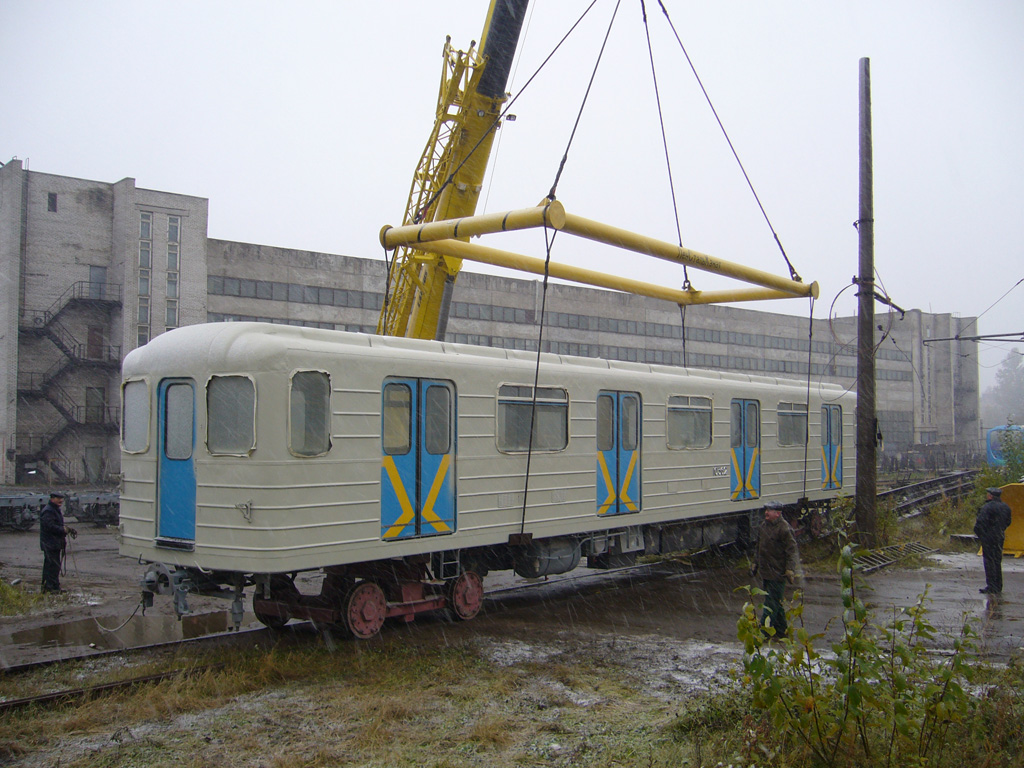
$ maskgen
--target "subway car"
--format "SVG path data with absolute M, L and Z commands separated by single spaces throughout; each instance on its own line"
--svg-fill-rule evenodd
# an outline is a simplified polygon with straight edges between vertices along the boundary
M 507 569 L 529 578 L 567 572 L 582 562 L 600 569 L 627 565 L 640 556 L 751 539 L 765 500 L 778 500 L 794 511 L 822 507 L 854 485 L 853 428 L 855 396 L 834 385 L 753 375 L 621 362 L 257 323 L 217 323 L 173 329 L 130 353 L 123 362 L 122 487 L 119 531 L 120 553 L 144 562 L 143 598 L 172 594 L 179 614 L 188 612 L 188 593 L 231 598 L 236 624 L 241 623 L 246 589 L 252 588 L 252 609 L 261 622 L 275 628 L 295 618 L 344 628 L 360 638 L 373 637 L 388 618 L 409 621 L 420 611 L 444 609 L 458 619 L 470 619 L 480 610 L 486 573 Z M 295 576 L 312 570 L 322 576 L 318 593 L 302 594 Z

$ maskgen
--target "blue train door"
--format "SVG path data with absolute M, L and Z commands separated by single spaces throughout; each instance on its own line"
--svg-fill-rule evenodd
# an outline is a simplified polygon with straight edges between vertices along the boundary
M 757 499 L 760 495 L 760 431 L 759 402 L 754 400 L 734 399 L 731 403 L 731 500 Z
M 626 392 L 600 392 L 597 399 L 597 514 L 610 515 L 640 512 L 641 508 L 641 461 L 642 427 L 641 403 L 639 394 Z
M 456 421 L 454 387 L 450 382 L 411 378 L 386 380 L 382 393 L 382 436 L 383 458 L 381 474 L 381 534 L 383 539 L 392 540 L 453 533 L 456 525 L 455 464 L 456 449 L 454 428 Z
M 822 488 L 826 490 L 841 488 L 843 483 L 842 462 L 842 410 L 840 405 L 824 405 L 821 410 L 821 426 L 822 460 L 821 468 Z
M 160 382 L 158 389 L 158 437 L 159 441 L 157 530 L 159 538 L 172 545 L 187 546 L 194 543 L 196 526 L 196 479 L 194 463 L 195 429 L 195 397 L 194 382 L 189 379 L 166 379 Z

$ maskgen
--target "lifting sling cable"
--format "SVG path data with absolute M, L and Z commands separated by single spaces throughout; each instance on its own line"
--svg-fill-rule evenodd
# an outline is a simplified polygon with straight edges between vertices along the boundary
M 672 171 L 663 111 L 660 97 L 660 93 L 655 65 L 646 9 L 645 0 L 641 0 L 641 7 L 651 69 L 652 79 L 655 95 L 666 165 L 677 235 L 677 243 L 682 249 L 681 227 Z M 689 290 L 691 285 L 685 263 L 683 269 L 684 275 L 683 290 Z
M 553 183 L 547 197 L 551 200 L 556 200 L 556 189 L 568 158 L 568 154 L 578 128 L 602 58 L 621 2 L 617 0 L 616 4 L 606 32 L 584 95 L 564 153 L 562 157 Z
M 677 243 L 682 249 L 681 227 L 670 157 L 657 77 L 646 9 L 645 0 L 641 0 L 641 8 L 651 67 L 652 80 L 655 94 L 661 131 L 667 171 L 677 235 Z M 682 366 L 686 367 L 687 363 L 686 346 L 686 305 L 680 303 L 682 361 Z M 683 290 L 690 290 L 692 285 L 688 275 L 687 265 L 683 264 Z
M 545 266 L 542 287 L 542 296 L 538 334 L 537 349 L 528 435 L 527 459 L 524 480 L 524 490 L 520 534 L 525 534 L 525 527 L 530 475 L 536 418 L 537 398 L 539 383 L 540 360 L 543 343 L 543 336 L 545 324 L 546 298 L 549 281 L 549 270 L 552 247 L 557 230 L 549 237 L 549 228 L 546 222 L 544 228 L 546 253 Z
M 557 231 L 549 237 L 549 226 L 545 219 L 544 231 L 545 235 L 546 253 L 542 291 L 541 315 L 539 325 L 538 344 L 528 437 L 527 463 L 524 481 L 524 495 L 521 520 L 521 534 L 525 532 L 526 515 L 535 423 L 539 377 L 540 361 L 545 317 L 546 297 L 549 280 L 549 272 L 552 248 Z M 571 134 L 549 193 L 547 198 L 554 201 L 557 186 L 568 157 L 568 153 L 580 123 L 584 109 L 613 26 L 621 0 L 618 0 L 614 10 L 586 90 L 583 97 Z M 593 2 L 587 10 L 593 7 Z
M 809 329 L 808 338 L 809 342 L 807 368 L 807 379 L 805 400 L 807 409 L 807 426 L 805 429 L 805 442 L 802 498 L 807 499 L 807 469 L 808 463 L 809 441 L 810 401 L 810 393 L 812 369 L 811 364 L 813 345 L 813 324 L 814 298 L 810 296 L 809 315 Z
M 677 41 L 718 124 L 762 214 L 778 246 L 788 268 L 792 279 L 797 282 L 803 281 L 792 265 L 778 236 L 764 208 L 725 128 L 686 50 L 662 1 L 657 1 Z

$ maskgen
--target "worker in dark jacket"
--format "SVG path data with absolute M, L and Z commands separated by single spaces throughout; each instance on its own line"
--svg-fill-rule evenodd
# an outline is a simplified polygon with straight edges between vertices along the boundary
M 764 509 L 765 518 L 761 526 L 754 562 L 751 568 L 751 575 L 759 574 L 766 593 L 761 622 L 774 628 L 776 637 L 783 637 L 787 631 L 787 621 L 783 601 L 786 581 L 794 582 L 798 553 L 797 544 L 791 528 L 782 515 L 782 505 L 778 502 L 768 501 Z
M 59 492 L 52 492 L 47 503 L 40 514 L 40 545 L 44 555 L 42 578 L 42 592 L 62 593 L 59 581 L 62 559 L 66 546 L 67 536 L 74 538 L 78 535 L 74 529 L 66 526 L 61 509 L 66 496 Z
M 991 487 L 986 490 L 986 502 L 978 512 L 974 529 L 975 534 L 981 543 L 986 580 L 986 586 L 978 591 L 984 594 L 1000 594 L 1002 590 L 1002 561 L 1005 533 L 1011 522 L 1012 513 L 1009 506 L 1001 501 L 1001 488 Z

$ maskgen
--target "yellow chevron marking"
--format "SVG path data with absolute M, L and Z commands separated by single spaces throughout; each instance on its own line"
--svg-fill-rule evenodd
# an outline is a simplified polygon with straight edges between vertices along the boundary
M 430 522 L 436 531 L 440 532 L 451 531 L 450 527 L 440 519 L 433 510 L 433 506 L 440 492 L 442 486 L 447 476 L 451 454 L 443 455 L 422 512 L 422 516 L 425 521 Z
M 384 538 L 392 538 L 400 535 L 404 528 L 413 520 L 415 513 L 396 466 L 394 460 L 391 456 L 384 456 L 383 466 L 386 471 L 402 511 L 401 515 L 384 534 Z
M 759 490 L 754 488 L 751 483 L 754 478 L 754 467 L 758 458 L 759 448 L 755 448 L 753 452 L 745 481 L 745 486 L 753 498 L 759 498 Z
M 614 484 L 610 478 L 610 474 L 605 461 L 604 454 L 602 451 L 598 451 L 598 464 L 608 492 L 608 497 L 598 509 L 598 514 L 601 515 L 605 514 L 616 499 Z
M 731 493 L 731 499 L 736 500 L 738 499 L 743 487 L 743 482 L 742 471 L 739 465 L 739 460 L 735 449 L 731 449 L 731 457 L 734 476 L 737 478 L 737 484 L 735 489 Z
M 639 451 L 632 451 L 630 460 L 625 477 L 620 490 L 620 498 L 629 510 L 635 512 L 639 511 L 635 503 L 629 498 L 627 494 L 631 479 L 633 473 L 637 463 L 637 458 Z

